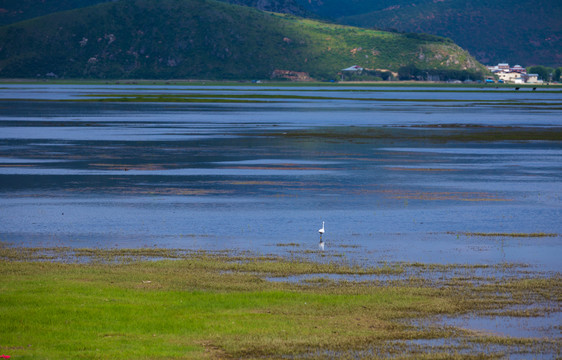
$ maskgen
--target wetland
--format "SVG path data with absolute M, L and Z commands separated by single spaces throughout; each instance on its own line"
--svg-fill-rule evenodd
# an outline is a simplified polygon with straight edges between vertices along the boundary
M 464 87 L 438 88 L 425 87 L 225 85 L 3 84 L 0 95 L 0 313 L 4 326 L 0 332 L 0 353 L 31 358 L 155 358 L 530 358 L 555 359 L 561 354 L 562 291 L 560 258 L 562 254 L 562 89 L 556 88 L 521 89 Z M 318 251 L 318 228 L 326 221 L 326 251 Z

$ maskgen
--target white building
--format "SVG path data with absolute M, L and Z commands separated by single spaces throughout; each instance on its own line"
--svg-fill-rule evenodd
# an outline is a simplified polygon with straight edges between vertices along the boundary
M 528 74 L 525 68 L 519 65 L 517 65 L 510 67 L 508 63 L 501 63 L 494 66 L 486 66 L 493 74 L 497 76 L 500 81 L 507 83 L 519 84 L 528 83 L 537 84 L 542 83 L 542 80 L 538 80 L 538 74 Z
M 526 83 L 539 84 L 543 83 L 543 80 L 539 80 L 538 77 L 540 75 L 536 74 L 525 74 L 524 78 Z
M 520 84 L 524 83 L 524 81 L 520 73 L 514 72 L 505 72 L 501 71 L 496 73 L 499 79 L 506 83 L 513 83 Z
M 509 72 L 526 73 L 526 69 L 519 65 L 515 65 L 509 69 L 511 71 Z
M 356 65 L 349 67 L 341 70 L 341 71 L 358 72 L 362 72 L 364 69 L 361 67 L 357 65 Z
M 509 68 L 510 68 L 508 63 L 499 63 L 497 66 L 498 69 L 501 70 L 509 70 Z
M 361 74 L 364 69 L 361 67 L 357 65 L 355 65 L 341 70 L 341 81 L 344 81 L 344 74 L 352 74 L 356 73 L 357 74 Z

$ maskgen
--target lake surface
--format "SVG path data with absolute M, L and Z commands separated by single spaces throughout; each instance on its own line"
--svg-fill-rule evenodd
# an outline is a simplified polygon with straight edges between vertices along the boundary
M 215 250 L 232 249 L 284 255 L 316 249 L 323 220 L 326 224 L 326 253 L 340 253 L 351 260 L 365 263 L 387 261 L 476 264 L 519 263 L 541 270 L 560 272 L 562 249 L 562 139 L 562 91 L 464 88 L 231 86 L 49 85 L 3 85 L 0 90 L 0 241 L 15 245 L 89 247 L 161 247 Z M 502 137 L 513 132 L 544 134 L 530 140 Z M 136 96 L 163 96 L 163 101 L 125 101 Z M 190 101 L 169 102 L 171 94 Z M 559 134 L 557 138 L 544 138 L 545 131 Z M 526 234 L 523 238 L 494 234 Z M 551 236 L 527 236 L 535 232 Z

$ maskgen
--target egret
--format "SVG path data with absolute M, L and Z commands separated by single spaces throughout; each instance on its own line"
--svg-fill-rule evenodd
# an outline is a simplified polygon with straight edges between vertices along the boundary
M 320 235 L 319 249 L 323 251 L 324 249 L 325 244 L 322 238 L 323 233 L 324 235 L 325 230 L 324 226 L 324 222 L 323 220 L 322 227 L 322 228 L 318 230 L 318 231 Z

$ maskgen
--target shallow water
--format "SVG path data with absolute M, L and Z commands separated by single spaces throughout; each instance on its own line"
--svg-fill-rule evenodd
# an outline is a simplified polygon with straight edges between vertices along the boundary
M 501 140 L 503 133 L 545 131 L 559 132 L 562 127 L 562 92 L 466 88 L 386 88 L 360 87 L 148 86 L 4 85 L 0 90 L 0 241 L 17 246 L 124 247 L 160 247 L 213 250 L 236 250 L 309 257 L 319 261 L 342 260 L 370 266 L 401 266 L 410 269 L 403 274 L 356 276 L 352 280 L 391 281 L 420 275 L 431 281 L 465 276 L 479 282 L 533 274 L 547 277 L 562 271 L 562 138 L 529 141 Z M 525 318 L 472 315 L 430 318 L 431 325 L 460 327 L 503 336 L 560 339 L 561 312 L 555 306 L 546 316 Z M 116 95 L 151 95 L 156 94 L 201 95 L 219 101 L 174 103 L 84 102 Z M 459 266 L 443 272 L 417 269 L 415 263 L 497 265 L 470 268 Z M 326 225 L 326 251 L 320 254 L 317 245 L 322 220 Z M 440 339 L 413 341 L 409 346 L 442 346 Z M 326 275 L 316 274 L 272 281 L 306 281 Z M 556 351 L 548 348 L 537 358 L 555 358 Z M 483 347 L 477 351 L 503 353 L 503 347 Z M 245 103 L 224 102 L 230 97 Z M 274 96 L 265 100 L 255 95 Z M 478 137 L 494 131 L 495 135 Z
M 95 247 L 134 247 L 151 246 L 208 249 L 239 249 L 284 254 L 290 251 L 284 243 L 297 243 L 301 250 L 315 250 L 322 221 L 326 221 L 326 247 L 329 252 L 342 252 L 349 260 L 365 262 L 392 261 L 487 264 L 510 262 L 529 264 L 541 270 L 560 271 L 561 239 L 562 141 L 455 141 L 433 136 L 482 131 L 482 126 L 501 127 L 501 131 L 562 127 L 562 92 L 478 90 L 469 89 L 445 91 L 431 88 L 235 87 L 144 86 L 4 85 L 0 93 L 0 147 L 0 240 L 17 245 Z M 90 95 L 101 98 L 110 94 L 202 94 L 208 96 L 245 95 L 251 102 L 255 94 L 277 95 L 266 103 L 132 103 L 80 102 Z M 550 233 L 551 237 L 470 236 L 464 233 Z M 325 96 L 330 99 L 289 98 L 285 96 Z

